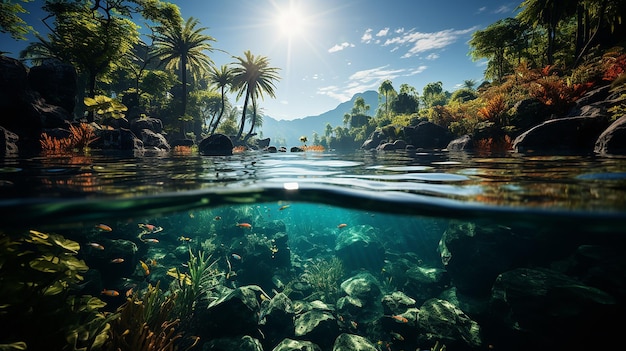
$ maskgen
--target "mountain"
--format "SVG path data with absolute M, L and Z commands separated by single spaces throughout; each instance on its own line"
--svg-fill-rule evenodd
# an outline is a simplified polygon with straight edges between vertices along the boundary
M 270 144 L 276 146 L 297 146 L 302 143 L 298 140 L 302 136 L 306 136 L 311 142 L 313 131 L 317 132 L 320 136 L 324 135 L 326 124 L 329 123 L 334 127 L 343 126 L 343 116 L 351 111 L 354 105 L 354 101 L 359 97 L 363 97 L 366 104 L 370 106 L 370 110 L 373 115 L 378 106 L 378 93 L 375 91 L 367 91 L 363 93 L 358 93 L 353 96 L 351 100 L 340 104 L 334 109 L 315 116 L 308 116 L 303 118 L 291 120 L 277 120 L 269 116 L 264 116 L 263 124 L 260 130 L 262 133 L 263 138 L 271 138 Z

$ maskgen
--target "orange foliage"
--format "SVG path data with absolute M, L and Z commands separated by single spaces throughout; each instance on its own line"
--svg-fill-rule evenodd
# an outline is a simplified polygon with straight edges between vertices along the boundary
M 615 57 L 616 53 L 609 53 L 603 57 L 605 64 L 606 68 L 604 74 L 603 79 L 609 81 L 613 81 L 621 75 L 626 73 L 626 54 L 622 54 Z
M 488 121 L 496 122 L 502 125 L 502 117 L 504 112 L 506 111 L 507 107 L 503 94 L 497 94 L 486 103 L 486 105 L 478 110 L 478 114 Z
M 511 138 L 507 135 L 503 137 L 498 139 L 491 138 L 482 139 L 475 141 L 474 146 L 477 153 L 500 153 L 508 151 L 512 149 L 512 142 Z
M 50 153 L 65 153 L 70 152 L 75 149 L 84 150 L 90 144 L 97 139 L 91 126 L 82 122 L 79 126 L 72 125 L 69 127 L 70 135 L 65 138 L 56 138 L 49 136 L 45 133 L 42 133 L 40 142 L 43 152 Z
M 247 147 L 245 146 L 235 146 L 232 150 L 233 154 L 240 153 L 242 153 L 247 150 Z
M 555 76 L 541 78 L 531 85 L 530 93 L 536 98 L 544 104 L 551 107 L 555 113 L 560 114 L 567 113 L 570 108 L 574 105 L 575 101 L 584 95 L 593 84 L 594 83 L 578 84 L 569 84 L 564 80 Z
M 178 145 L 174 147 L 172 151 L 174 155 L 184 155 L 184 156 L 193 154 L 192 153 L 192 149 L 190 146 Z

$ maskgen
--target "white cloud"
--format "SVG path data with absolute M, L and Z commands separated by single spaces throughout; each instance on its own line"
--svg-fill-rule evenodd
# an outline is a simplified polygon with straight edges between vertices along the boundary
M 437 49 L 441 49 L 456 42 L 460 37 L 476 30 L 476 27 L 460 30 L 448 29 L 436 32 L 427 33 L 411 30 L 398 36 L 386 40 L 383 44 L 383 46 L 395 45 L 402 46 L 408 46 L 409 48 L 407 52 L 401 58 L 405 58 L 411 57 L 423 52 Z
M 505 5 L 500 6 L 500 7 L 493 11 L 493 13 L 498 14 L 512 13 L 512 10 L 510 6 L 506 5 Z
M 355 45 L 347 42 L 342 42 L 344 43 L 334 45 L 334 46 L 329 49 L 328 50 L 329 53 L 332 53 L 337 52 L 349 47 L 355 47 Z
M 434 60 L 440 57 L 440 55 L 436 53 L 432 53 L 426 56 L 427 61 L 428 60 Z
M 348 79 L 343 86 L 339 86 L 335 85 L 319 88 L 317 93 L 321 95 L 325 95 L 343 102 L 348 101 L 354 94 L 370 90 L 377 90 L 380 85 L 383 81 L 388 79 L 393 81 L 396 78 L 406 76 L 412 76 L 423 72 L 428 66 L 422 66 L 412 69 L 391 69 L 387 65 L 370 69 L 358 71 L 352 74 Z
M 375 35 L 378 37 L 386 36 L 387 35 L 389 31 L 389 27 L 382 29 Z
M 486 11 L 487 9 L 487 7 L 483 6 L 484 7 L 480 7 L 477 11 L 477 13 L 482 13 Z
M 370 28 L 368 28 L 364 33 L 361 38 L 361 42 L 368 43 L 370 42 L 372 38 L 372 34 L 371 34 L 373 30 Z
M 402 27 L 397 29 L 393 32 L 397 34 L 403 33 L 405 29 L 403 28 L 405 27 Z

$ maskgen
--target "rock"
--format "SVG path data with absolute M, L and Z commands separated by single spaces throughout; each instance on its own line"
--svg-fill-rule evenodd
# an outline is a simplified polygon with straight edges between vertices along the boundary
M 130 122 L 130 128 L 133 133 L 138 136 L 140 135 L 143 129 L 147 129 L 155 133 L 162 133 L 163 129 L 162 121 L 157 118 L 148 117 L 144 118 L 135 119 Z
M 594 117 L 572 117 L 549 120 L 538 125 L 525 132 L 516 138 L 513 144 L 514 151 L 523 153 L 528 152 L 575 153 L 589 153 L 593 152 L 595 142 L 608 125 L 607 119 L 602 116 L 596 116 Z
M 501 274 L 494 284 L 491 301 L 491 314 L 497 318 L 493 325 L 503 329 L 494 331 L 503 340 L 496 340 L 503 348 L 530 349 L 527 347 L 536 347 L 544 349 L 603 349 L 616 334 L 622 332 L 623 323 L 613 323 L 623 317 L 614 298 L 602 290 L 588 286 L 575 279 L 558 272 L 546 269 L 518 268 Z
M 294 321 L 295 331 L 295 336 L 304 339 L 308 340 L 324 348 L 330 346 L 334 340 L 339 334 L 339 328 L 336 319 L 330 312 L 317 310 L 314 309 L 297 316 Z
M 299 147 L 292 147 L 290 150 L 290 152 L 304 152 L 304 149 Z
M 332 350 L 335 351 L 379 351 L 375 344 L 374 344 L 364 337 L 358 335 L 343 333 L 337 337 L 334 343 Z
M 511 268 L 514 264 L 527 256 L 532 244 L 530 240 L 510 228 L 496 225 L 487 226 L 469 222 L 451 222 L 442 237 L 440 244 L 440 250 L 442 258 L 442 262 L 445 266 L 453 285 L 463 294 L 475 297 L 484 297 L 490 294 L 493 283 L 499 274 Z
M 270 146 L 264 149 L 267 152 L 272 153 L 276 153 L 278 151 L 276 147 L 274 146 Z
M 229 293 L 223 295 L 218 299 L 214 301 L 204 310 L 197 310 L 197 321 L 198 331 L 205 337 L 210 338 L 216 335 L 231 337 L 229 336 L 250 335 L 257 333 L 258 325 L 258 316 L 260 312 L 260 307 L 257 298 L 258 287 L 250 286 L 244 286 L 235 289 Z
M 8 130 L 1 126 L 0 127 L 0 159 L 10 155 L 17 155 L 18 151 L 17 143 L 19 139 L 18 135 Z
M 70 116 L 73 114 L 76 102 L 77 88 L 77 72 L 73 66 L 54 59 L 47 59 L 42 65 L 31 68 L 28 74 L 28 82 L 31 88 L 39 93 L 47 104 L 62 107 Z
M 343 291 L 349 296 L 354 297 L 367 302 L 375 301 L 379 298 L 381 291 L 378 282 L 374 276 L 368 272 L 360 273 L 342 282 L 340 286 Z
M 585 113 L 585 106 L 587 106 L 602 102 L 608 98 L 611 91 L 611 85 L 605 85 L 596 89 L 589 91 L 577 100 L 576 101 L 575 105 L 570 112 L 568 116 L 570 117 L 584 115 Z
M 399 291 L 395 291 L 390 294 L 383 296 L 382 300 L 381 300 L 385 315 L 396 315 L 400 314 L 404 312 L 411 307 L 415 307 L 416 303 L 416 300 L 408 296 L 404 293 Z
M 394 144 L 392 143 L 383 143 L 379 145 L 376 148 L 377 151 L 389 151 L 394 150 L 396 149 Z
M 208 156 L 227 156 L 232 155 L 232 150 L 234 146 L 232 140 L 227 136 L 223 134 L 214 134 L 204 139 L 200 142 L 198 147 L 200 154 Z
M 525 131 L 543 122 L 551 116 L 548 107 L 536 98 L 526 98 L 515 103 L 511 110 L 510 124 L 518 127 L 517 133 Z
M 482 345 L 480 326 L 476 322 L 471 319 L 460 309 L 447 301 L 434 298 L 426 301 L 419 309 L 419 315 L 416 332 L 418 344 L 433 344 L 437 341 L 451 349 L 474 349 Z
M 0 108 L 3 112 L 0 116 L 0 125 L 5 126 L 4 119 L 9 116 L 7 115 L 7 111 L 15 110 L 20 101 L 25 94 L 27 87 L 27 68 L 19 61 L 15 59 L 0 55 Z
M 268 302 L 265 305 L 261 310 L 261 328 L 265 336 L 263 344 L 271 346 L 274 345 L 282 339 L 294 336 L 294 316 L 295 314 L 292 301 L 283 293 L 279 293 Z
M 107 117 L 102 120 L 101 124 L 103 125 L 112 127 L 114 129 L 119 129 L 121 128 L 130 129 L 130 122 L 125 117 L 119 118 Z
M 287 152 L 287 151 L 286 147 L 282 146 L 281 146 L 278 151 L 281 152 Z
M 439 268 L 415 266 L 406 271 L 405 275 L 407 280 L 405 284 L 405 291 L 416 299 L 419 304 L 430 298 L 439 294 L 449 287 L 450 281 L 450 277 L 446 270 Z
M 371 225 L 360 225 L 342 229 L 335 241 L 335 250 L 336 254 L 342 261 L 345 267 L 349 270 L 360 269 L 362 268 L 374 271 L 380 271 L 384 263 L 384 248 L 378 239 L 376 231 Z
M 134 134 L 139 136 L 142 141 L 145 148 L 151 148 L 157 150 L 166 150 L 164 151 L 170 150 L 170 146 L 165 137 L 161 134 L 148 129 L 142 129 L 139 134 Z
M 473 140 L 471 136 L 469 135 L 464 135 L 460 137 L 453 140 L 447 145 L 446 149 L 449 151 L 470 151 L 474 149 Z
M 191 147 L 194 145 L 194 141 L 191 139 L 177 139 L 173 140 L 169 143 L 171 147 L 171 148 L 175 148 L 177 146 L 187 147 Z
M 286 338 L 273 348 L 272 351 L 322 351 L 319 346 L 309 341 L 295 340 Z
M 603 155 L 626 155 L 626 115 L 621 117 L 611 124 L 598 138 L 594 147 L 594 152 Z
M 235 350 L 240 351 L 263 351 L 263 348 L 259 340 L 247 335 L 243 335 L 245 336 L 230 338 L 224 338 L 214 339 L 203 346 L 202 351 L 231 351 Z
M 99 138 L 91 144 L 91 147 L 98 149 L 109 150 L 136 151 L 143 151 L 143 142 L 139 139 L 128 129 L 121 128 L 114 130 L 101 130 L 99 133 Z
M 256 144 L 257 148 L 261 150 L 266 149 L 269 147 L 270 143 L 270 138 L 265 138 L 263 139 L 257 139 Z
M 384 134 L 381 130 L 375 130 L 370 136 L 367 140 L 365 140 L 361 147 L 363 149 L 374 149 L 378 147 L 384 139 L 385 140 L 386 140 L 386 136 Z
M 393 145 L 396 150 L 399 150 L 406 149 L 407 145 L 406 141 L 402 140 L 397 140 L 393 142 Z
M 417 148 L 432 149 L 444 149 L 453 138 L 447 129 L 439 126 L 431 122 L 423 121 L 415 126 L 407 126 L 402 128 L 402 134 L 407 144 L 410 144 Z

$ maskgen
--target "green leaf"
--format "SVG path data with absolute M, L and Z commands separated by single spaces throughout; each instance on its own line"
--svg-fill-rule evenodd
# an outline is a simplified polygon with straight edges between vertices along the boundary
M 30 267 L 41 272 L 48 273 L 55 273 L 59 272 L 61 267 L 57 264 L 48 260 L 43 257 L 39 257 L 29 262 Z
M 54 236 L 53 239 L 54 243 L 68 251 L 69 251 L 76 254 L 80 250 L 80 246 L 77 242 L 58 236 Z

